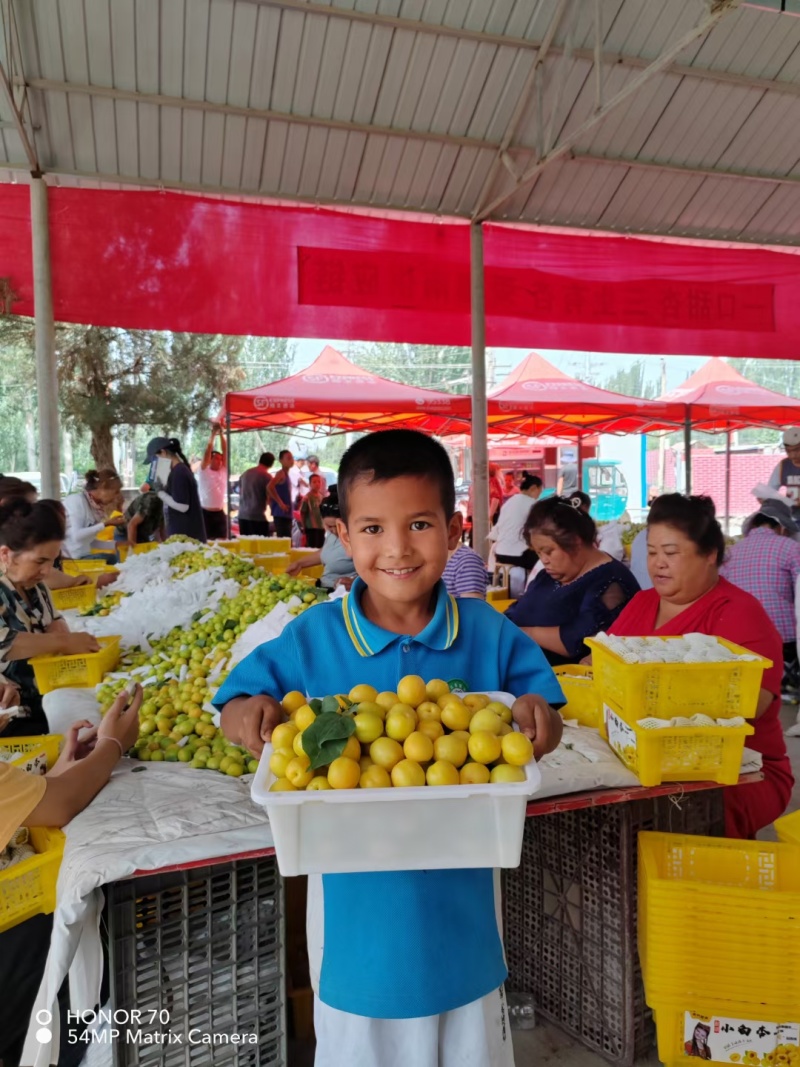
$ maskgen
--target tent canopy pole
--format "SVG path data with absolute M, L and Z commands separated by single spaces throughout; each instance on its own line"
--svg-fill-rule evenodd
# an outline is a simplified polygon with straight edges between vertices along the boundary
M 692 437 L 691 412 L 687 405 L 686 411 L 684 429 L 684 466 L 685 494 L 690 494 L 692 490 L 692 464 L 691 459 Z
M 473 506 L 472 512 L 473 532 L 473 547 L 486 562 L 488 557 L 489 509 L 488 474 L 488 427 L 485 346 L 485 321 L 483 231 L 480 223 L 474 223 L 470 225 L 471 313 L 472 363 L 472 423 L 471 427 Z
M 41 476 L 41 493 L 44 498 L 59 500 L 61 495 L 58 390 L 58 371 L 56 359 L 48 213 L 48 189 L 43 177 L 31 177 L 30 199 L 34 293 L 35 347 L 39 429 L 39 460 Z

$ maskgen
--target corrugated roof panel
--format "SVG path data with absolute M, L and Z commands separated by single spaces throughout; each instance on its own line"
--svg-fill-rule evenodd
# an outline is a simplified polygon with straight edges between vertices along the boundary
M 270 121 L 267 126 L 266 141 L 259 187 L 262 191 L 275 194 L 281 187 L 281 173 L 290 127 L 289 123 L 278 121 Z
M 91 101 L 97 169 L 100 173 L 109 174 L 115 174 L 120 172 L 116 138 L 116 119 L 115 104 L 113 100 L 97 97 L 92 97 Z
M 732 180 L 707 178 L 675 222 L 676 231 L 686 233 L 715 233 L 732 238 L 765 203 L 771 191 L 765 184 L 753 182 L 737 182 Z
M 208 38 L 209 44 L 206 65 L 206 75 L 203 99 L 216 104 L 224 104 L 228 102 L 228 89 L 231 64 L 231 56 L 233 25 L 233 4 L 228 0 L 211 0 L 209 15 Z
M 516 0 L 472 0 L 468 6 L 462 5 L 465 12 L 463 26 L 474 31 L 513 36 L 521 36 L 520 25 L 526 21 L 524 14 L 520 10 L 520 6 Z
M 88 96 L 80 94 L 69 94 L 68 99 L 72 137 L 72 143 L 76 169 L 86 172 L 96 171 L 97 167 L 94 139 L 93 121 L 91 101 Z
M 366 135 L 361 133 L 352 132 L 347 134 L 347 141 L 342 166 L 337 178 L 335 198 L 346 202 L 354 198 L 356 185 L 360 171 L 368 139 Z
M 459 214 L 459 207 L 470 170 L 473 165 L 478 154 L 478 149 L 462 147 L 458 149 L 455 162 L 442 193 L 440 209 L 444 214 Z
M 673 162 L 683 165 L 704 167 L 716 165 L 719 158 L 741 129 L 762 98 L 763 92 L 726 85 L 716 85 L 709 96 L 705 115 L 714 115 L 713 122 L 704 121 L 702 116 L 685 124 L 681 140 L 671 145 L 670 156 Z
M 800 138 L 794 144 L 791 138 L 787 138 L 786 131 L 797 125 L 798 111 L 800 103 L 795 97 L 766 94 L 751 113 L 716 163 L 718 168 L 729 169 L 745 169 L 763 173 L 784 174 L 794 165 L 800 153 Z
M 227 102 L 234 106 L 241 107 L 249 107 L 249 101 L 258 14 L 259 9 L 256 5 L 238 2 L 234 7 L 231 41 L 231 56 L 227 92 Z
M 350 29 L 345 58 L 346 73 L 341 78 L 334 111 L 334 118 L 361 123 L 372 123 L 379 89 L 387 63 L 393 39 L 392 32 L 384 28 L 353 24 Z
M 84 6 L 85 18 L 83 24 L 85 29 L 88 64 L 88 76 L 79 80 L 96 85 L 110 87 L 114 85 L 114 78 L 111 39 L 111 20 L 108 5 L 104 0 L 85 0 Z
M 569 180 L 566 161 L 559 160 L 554 162 L 539 173 L 533 184 L 515 195 L 509 202 L 508 218 L 520 219 L 523 210 L 527 218 L 541 223 L 548 223 L 555 216 L 555 204 L 560 194 L 560 189 L 564 182 Z
M 691 119 L 695 116 L 710 115 L 709 102 L 712 98 L 716 87 L 713 83 L 703 82 L 697 83 L 684 78 L 656 123 L 651 134 L 642 147 L 642 154 L 648 158 L 670 159 L 673 151 L 680 151 L 685 139 L 687 128 L 687 118 Z
M 315 192 L 314 196 L 327 200 L 335 199 L 337 195 L 337 187 L 348 146 L 348 135 L 345 131 L 329 130 L 327 134 L 324 155 L 320 163 Z
M 260 188 L 263 161 L 267 130 L 267 124 L 266 120 L 248 118 L 245 123 L 244 143 L 241 170 L 241 187 L 246 190 L 256 190 Z
M 472 215 L 495 158 L 496 153 L 491 150 L 478 150 L 473 164 L 470 170 L 457 210 L 457 214 L 464 215 Z
M 279 181 L 278 191 L 295 195 L 298 189 L 309 131 L 308 127 L 299 127 L 290 124 L 288 130 Z
M 509 124 L 512 119 L 520 97 L 525 87 L 525 83 L 532 69 L 534 53 L 518 50 L 515 57 L 510 73 L 497 99 L 496 107 L 483 135 L 484 139 L 494 143 L 499 143 L 504 137 Z
M 368 200 L 372 203 L 385 204 L 392 206 L 403 207 L 402 202 L 396 197 L 394 192 L 396 179 L 406 145 L 402 139 L 393 137 L 384 138 L 384 150 L 377 169 L 373 184 L 367 195 Z M 362 169 L 362 179 L 364 174 Z
M 392 125 L 399 100 L 409 76 L 409 68 L 413 61 L 419 66 L 429 56 L 433 46 L 431 37 L 398 30 L 393 35 L 382 78 L 378 86 L 363 85 L 367 91 L 377 91 L 375 102 L 370 121 L 376 125 L 387 127 Z M 427 37 L 427 46 L 424 41 L 420 45 L 423 37 Z
M 412 129 L 429 131 L 435 127 L 434 118 L 442 106 L 454 110 L 458 95 L 458 87 L 454 83 L 459 73 L 456 63 L 456 57 L 458 50 L 458 42 L 451 37 L 437 41 L 428 70 L 425 76 L 413 116 Z M 463 88 L 463 75 L 457 78 Z
M 0 137 L 2 137 L 3 147 L 3 159 L 8 162 L 15 163 L 23 163 L 27 158 L 20 138 L 16 130 L 9 127 L 0 131 Z
M 391 202 L 395 204 L 406 205 L 420 202 L 415 199 L 409 200 L 409 194 L 418 171 L 422 154 L 423 146 L 422 142 L 407 142 L 403 145 L 399 154 L 399 161 L 395 170 L 391 186 Z
M 222 163 L 226 119 L 224 115 L 216 113 L 206 113 L 203 118 L 203 131 L 200 181 L 210 187 L 217 187 L 221 185 Z
M 434 63 L 434 55 L 440 45 L 433 35 L 421 34 L 417 36 L 411 52 L 409 64 L 395 101 L 395 107 L 390 119 L 390 125 L 404 129 L 414 129 L 424 85 Z M 421 128 L 426 129 L 424 113 L 421 117 Z M 451 46 L 447 52 L 452 55 L 452 42 L 448 42 Z M 432 108 L 429 107 L 428 122 Z
M 132 102 L 116 100 L 114 104 L 115 122 L 117 134 L 117 151 L 120 171 L 122 175 L 134 177 L 139 174 L 138 144 L 138 125 L 137 104 Z
M 305 19 L 309 17 L 293 11 L 282 11 L 279 37 L 273 79 L 270 107 L 281 112 L 291 112 L 302 44 Z
M 547 32 L 557 7 L 557 0 L 541 0 L 531 1 L 518 0 L 503 30 L 504 35 L 534 40 L 542 40 Z
M 467 42 L 460 42 L 452 74 L 455 81 L 457 68 L 464 64 L 464 83 L 451 118 L 447 128 L 448 132 L 458 136 L 467 136 L 479 101 L 484 91 L 497 51 L 495 46 L 480 44 L 474 48 Z
M 609 36 L 626 1 L 627 0 L 601 0 L 601 27 L 604 44 L 604 50 L 608 51 L 610 47 L 606 40 Z M 579 48 L 593 48 L 595 37 L 593 15 L 593 4 L 585 4 L 585 15 L 577 26 L 574 36 L 574 47 Z
M 150 104 L 141 103 L 137 105 L 139 133 L 138 142 L 139 172 L 142 177 L 154 180 L 159 179 L 161 175 L 160 144 L 160 108 Z
M 742 53 L 748 49 L 750 56 L 761 49 L 763 42 L 770 30 L 772 20 L 760 16 L 760 13 L 746 9 L 742 9 L 724 19 L 701 41 L 693 60 L 696 65 L 713 67 L 723 70 L 740 70 L 747 63 L 742 61 Z
M 324 47 L 317 75 L 314 81 L 314 94 L 310 112 L 319 117 L 332 118 L 341 79 L 346 80 L 353 86 L 352 97 L 354 101 L 360 75 L 360 69 L 344 69 L 344 62 L 350 27 L 342 20 L 331 20 L 327 28 Z
M 203 134 L 203 114 L 198 112 L 184 110 L 182 114 L 181 157 L 181 181 L 195 184 L 201 182 L 202 166 Z
M 184 0 L 160 0 L 160 59 L 159 80 L 160 90 L 165 96 L 180 97 L 183 93 L 184 71 Z
M 304 21 L 297 67 L 294 79 L 294 90 L 291 100 L 290 110 L 295 114 L 306 116 L 311 115 L 319 76 L 319 69 L 323 59 L 326 40 L 326 31 L 330 21 L 320 16 L 308 15 Z
M 56 80 L 63 80 L 65 76 L 60 28 L 60 18 L 58 0 L 41 0 L 35 9 L 37 38 L 40 63 L 43 77 Z
M 64 69 L 66 81 L 84 83 L 88 81 L 88 66 L 83 18 L 83 8 L 81 0 L 59 0 L 59 19 L 61 28 Z
M 329 131 L 321 128 L 312 128 L 307 131 L 307 136 L 300 177 L 297 183 L 297 190 L 300 195 L 313 201 L 317 196 L 323 164 L 326 154 Z
M 608 27 L 605 36 L 604 47 L 606 51 L 618 53 L 625 53 L 625 45 L 630 36 L 635 32 L 643 32 L 636 27 L 652 22 L 652 4 L 648 13 L 648 4 L 642 0 L 625 0 Z
M 791 26 L 783 19 L 770 19 L 771 26 L 769 35 L 759 53 L 751 55 L 743 66 L 742 73 L 746 75 L 784 80 L 791 80 L 791 75 L 786 73 L 784 68 L 792 57 L 796 60 L 800 59 L 800 27 L 796 18 Z
M 564 139 L 594 114 L 596 106 L 596 89 L 593 64 L 582 60 L 573 63 L 564 87 L 563 98 L 560 105 L 554 132 L 558 140 Z M 635 76 L 636 72 L 618 65 L 612 68 L 606 68 L 603 87 L 603 97 L 606 102 L 623 89 Z M 614 122 L 617 118 L 617 111 L 613 111 L 595 129 L 599 130 L 607 128 L 606 124 Z M 545 116 L 548 115 L 552 100 L 546 98 Z M 623 111 L 624 105 L 618 109 Z
M 109 0 L 111 21 L 111 43 L 113 66 L 114 87 L 132 91 L 137 90 L 136 79 L 135 52 L 135 21 L 133 0 Z
M 182 180 L 183 150 L 183 114 L 179 109 L 170 107 L 161 107 L 160 112 L 160 145 L 161 177 L 168 181 L 176 182 Z
M 382 160 L 387 138 L 380 135 L 371 135 L 367 137 L 352 195 L 354 200 L 363 203 L 368 201 L 374 190 Z
M 578 150 L 615 157 L 622 156 L 633 158 L 638 156 L 680 83 L 680 77 L 666 76 L 643 86 L 610 114 L 581 140 Z
M 798 43 L 793 50 L 781 68 L 779 76 L 782 81 L 787 81 L 796 82 L 800 76 L 800 43 Z M 800 32 L 800 26 L 797 31 Z
M 470 137 L 489 139 L 489 130 L 498 126 L 498 106 L 503 98 L 504 90 L 510 79 L 515 79 L 519 85 L 520 74 L 519 70 L 520 50 L 504 47 L 496 48 L 492 64 L 475 107 L 467 132 Z M 505 106 L 505 114 L 509 116 L 514 104 Z M 499 136 L 505 131 L 504 124 Z
M 410 201 L 421 205 L 425 211 L 434 213 L 438 211 L 442 193 L 457 154 L 457 148 L 429 143 L 424 146 L 419 167 L 414 177 L 410 192 Z
M 135 10 L 135 54 L 136 86 L 139 91 L 145 93 L 158 93 L 160 89 L 159 59 L 160 55 L 160 32 L 158 7 L 154 5 L 144 5 L 138 3 Z
M 184 28 L 184 55 L 182 95 L 194 100 L 203 100 L 205 92 L 209 42 L 208 36 L 210 7 L 209 0 L 194 0 L 186 5 Z
M 252 78 L 250 90 L 249 107 L 260 110 L 269 109 L 272 105 L 271 101 L 277 51 L 280 36 L 281 12 L 274 8 L 259 7 L 252 64 Z
M 645 232 L 652 226 L 656 232 L 669 232 L 682 211 L 702 184 L 704 178 L 694 175 L 667 174 L 628 168 L 625 176 L 598 222 L 601 227 L 629 230 L 633 232 Z
M 764 241 L 793 239 L 796 241 L 800 236 L 800 188 L 784 186 L 776 190 L 758 213 L 749 220 L 747 228 L 747 239 Z

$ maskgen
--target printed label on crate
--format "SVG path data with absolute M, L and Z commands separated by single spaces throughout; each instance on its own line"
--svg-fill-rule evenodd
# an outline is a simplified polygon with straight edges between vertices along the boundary
M 777 1023 L 709 1016 L 687 1011 L 684 1014 L 684 1054 L 688 1057 L 740 1065 L 744 1067 L 800 1067 L 800 1024 L 793 1022 Z
M 608 705 L 604 704 L 604 712 L 609 744 L 624 760 L 637 750 L 637 739 L 635 731 L 616 714 Z

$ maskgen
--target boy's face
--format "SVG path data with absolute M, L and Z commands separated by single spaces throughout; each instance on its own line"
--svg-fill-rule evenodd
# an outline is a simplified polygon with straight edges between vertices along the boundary
M 461 534 L 462 518 L 459 512 L 452 516 L 445 516 L 439 488 L 433 480 L 424 477 L 404 476 L 382 482 L 373 482 L 362 476 L 349 489 L 349 515 L 347 525 L 339 521 L 339 535 L 355 566 L 356 571 L 369 587 L 371 596 L 376 600 L 411 603 L 427 597 L 444 571 L 449 551 L 457 546 Z

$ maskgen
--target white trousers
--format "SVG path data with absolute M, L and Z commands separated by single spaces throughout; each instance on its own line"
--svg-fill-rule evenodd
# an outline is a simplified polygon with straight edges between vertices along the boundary
M 314 1018 L 317 1044 L 315 1067 L 514 1067 L 512 1039 L 506 998 L 502 987 L 482 998 L 457 1009 L 438 1015 L 407 1019 L 373 1019 L 344 1012 L 326 1005 L 315 996 Z

